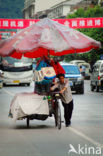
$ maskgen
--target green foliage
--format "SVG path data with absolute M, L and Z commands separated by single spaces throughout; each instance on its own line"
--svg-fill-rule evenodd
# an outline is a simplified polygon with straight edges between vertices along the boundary
M 22 10 L 24 6 L 24 0 L 0 0 L 0 18 L 10 18 L 14 19 L 18 18 L 22 18 Z
M 96 40 L 100 41 L 102 45 L 102 48 L 97 50 L 93 50 L 89 53 L 81 54 L 68 55 L 68 58 L 66 55 L 66 59 L 64 60 L 69 61 L 73 59 L 83 59 L 92 64 L 97 60 L 100 59 L 100 55 L 103 54 L 103 28 L 91 28 L 89 29 L 77 29 L 81 32 L 91 37 Z M 97 6 L 93 7 L 95 8 L 89 8 L 86 10 L 82 9 L 84 8 L 80 8 L 73 14 L 68 15 L 70 14 L 68 14 L 67 18 L 77 18 L 84 17 L 82 18 L 96 17 L 103 17 L 103 7 Z
M 68 13 L 67 18 L 71 18 L 84 17 L 85 12 L 83 8 L 79 8 L 74 14 L 69 14 Z
M 82 17 L 86 18 L 87 16 L 87 18 L 92 17 L 103 17 L 103 7 L 101 7 L 97 5 L 98 6 L 96 6 L 93 8 L 88 7 L 87 10 L 82 9 L 84 8 L 80 8 L 73 14 L 69 14 L 68 13 L 67 18 L 77 18 Z

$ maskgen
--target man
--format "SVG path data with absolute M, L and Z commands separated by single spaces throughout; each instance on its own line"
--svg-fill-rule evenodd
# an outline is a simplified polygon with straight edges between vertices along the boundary
M 72 97 L 71 88 L 70 88 L 68 79 L 65 79 L 64 74 L 60 74 L 58 75 L 59 81 L 55 83 L 55 85 L 51 87 L 51 91 L 55 90 L 57 87 L 60 91 L 60 94 L 62 102 L 64 108 L 64 112 L 65 124 L 67 128 L 71 123 L 71 119 L 73 110 L 73 101 Z

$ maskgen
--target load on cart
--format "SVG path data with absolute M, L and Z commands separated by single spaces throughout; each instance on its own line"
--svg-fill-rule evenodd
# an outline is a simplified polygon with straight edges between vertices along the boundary
M 68 54 L 78 53 L 82 53 L 90 51 L 90 50 L 99 48 L 101 46 L 100 42 L 97 41 L 83 34 L 76 30 L 70 28 L 50 19 L 46 18 L 47 19 L 43 19 L 29 27 L 22 30 L 9 39 L 0 42 L 0 56 L 8 56 L 20 59 L 22 56 L 30 58 L 41 58 L 52 55 L 53 56 L 60 56 Z M 60 130 L 61 126 L 61 117 L 59 103 L 59 98 L 60 100 L 59 94 L 55 93 L 49 94 L 49 89 L 53 79 L 57 74 L 56 72 L 58 71 L 57 63 L 53 62 L 53 59 L 50 63 L 48 59 L 48 64 L 47 62 L 45 67 L 44 65 L 40 66 L 41 62 L 45 65 L 45 62 L 40 61 L 38 64 L 35 75 L 35 79 L 36 83 L 35 87 L 35 92 L 34 94 L 30 93 L 23 93 L 15 95 L 15 96 L 12 102 L 10 112 L 12 117 L 16 119 L 20 119 L 27 118 L 27 126 L 29 126 L 29 120 L 32 119 L 45 119 L 53 114 L 55 118 L 55 124 Z M 53 106 L 51 110 L 49 106 L 47 110 L 48 105 Z M 40 103 L 36 102 L 36 100 L 39 101 L 43 101 Z M 36 112 L 33 112 L 33 111 L 35 107 Z M 46 92 L 46 96 L 44 96 L 44 92 Z M 30 111 L 29 111 L 31 107 L 32 108 L 34 108 Z M 43 112 L 43 108 L 46 110 Z M 38 112 L 41 110 L 42 112 Z

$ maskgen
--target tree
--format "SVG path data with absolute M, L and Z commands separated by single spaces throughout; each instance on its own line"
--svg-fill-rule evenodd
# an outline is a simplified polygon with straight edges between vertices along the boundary
M 100 59 L 100 55 L 103 54 L 103 28 L 93 28 L 89 29 L 77 29 L 81 32 L 91 37 L 96 40 L 100 41 L 102 45 L 102 48 L 98 50 L 93 50 L 89 53 L 81 54 L 77 54 L 76 56 L 76 54 L 71 56 L 71 55 L 67 57 L 66 56 L 66 61 L 67 61 L 73 58 L 74 59 L 83 59 L 92 64 L 97 60 Z M 73 14 L 67 15 L 67 18 L 77 18 L 82 17 L 86 18 L 93 17 L 103 17 L 103 7 L 97 6 L 93 7 L 95 8 L 90 8 L 90 7 L 86 10 L 82 9 L 84 8 L 80 8 Z
M 18 18 L 22 18 L 22 10 L 24 6 L 24 0 L 0 0 L 0 18 L 10 18 L 14 19 Z

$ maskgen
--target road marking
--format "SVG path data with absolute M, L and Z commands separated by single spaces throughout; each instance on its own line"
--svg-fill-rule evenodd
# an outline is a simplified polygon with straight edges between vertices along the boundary
M 10 95 L 12 96 L 16 95 L 15 94 L 3 88 L 4 92 L 5 92 Z
M 101 148 L 102 150 L 103 148 L 103 144 L 100 143 L 89 137 L 83 133 L 72 127 L 68 127 L 70 131 L 74 133 L 79 136 L 88 141 L 94 145 Z M 53 120 L 55 119 L 51 118 L 49 119 Z
M 101 92 L 97 92 L 93 91 L 95 92 L 88 91 L 84 93 L 95 95 L 99 95 L 97 94 L 101 95 L 100 94 L 102 95 L 103 93 Z
M 98 147 L 102 148 L 103 150 L 103 144 L 102 144 L 98 142 L 97 142 L 91 138 L 79 131 L 74 128 L 70 127 L 69 126 L 69 130 L 73 132 L 86 140 Z
M 84 93 L 91 95 L 89 94 L 93 95 L 97 95 L 96 92 L 87 91 L 87 92 Z

